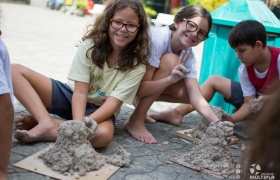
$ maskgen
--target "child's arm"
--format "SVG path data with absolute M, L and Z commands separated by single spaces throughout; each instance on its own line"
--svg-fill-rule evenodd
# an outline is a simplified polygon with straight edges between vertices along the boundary
M 244 97 L 244 102 L 242 106 L 232 115 L 232 121 L 233 123 L 236 122 L 243 120 L 250 115 L 249 106 L 249 101 L 257 96 L 253 95 L 251 96 Z
M 12 139 L 12 129 L 13 121 L 14 111 L 10 96 L 9 94 L 3 94 L 1 95 L 0 96 L 0 115 L 1 113 L 0 120 L 0 139 L 1 145 L 0 152 L 1 156 L 0 167 L 0 179 L 6 179 L 7 172 L 9 161 L 11 147 Z
M 93 119 L 98 123 L 100 123 L 104 121 L 109 119 L 120 107 L 122 105 L 122 101 L 114 97 L 110 96 L 106 99 L 106 100 L 104 104 L 93 113 L 89 116 L 89 117 Z
M 208 103 L 203 97 L 200 90 L 197 80 L 198 79 L 190 78 L 185 78 L 185 84 L 188 94 L 190 102 L 190 103 L 194 108 L 195 110 L 199 112 L 201 116 L 211 123 L 211 122 L 215 122 L 219 120 L 219 119 L 214 113 L 210 107 Z
M 73 92 L 72 101 L 72 115 L 74 120 L 81 120 L 82 122 L 84 115 L 85 117 L 85 112 L 87 101 L 88 92 L 88 88 L 89 84 L 87 83 L 76 81 L 75 82 L 75 87 Z
M 170 75 L 170 72 L 164 72 L 162 71 L 160 75 L 157 75 L 157 77 L 153 77 L 156 70 L 156 68 L 152 66 L 149 65 L 147 66 L 145 75 L 142 80 L 141 84 L 137 93 L 137 97 L 141 98 L 142 97 L 154 94 L 156 94 L 162 91 L 172 84 L 177 82 L 181 79 L 185 77 L 186 74 L 190 72 L 191 71 L 185 68 L 187 67 L 184 66 L 190 55 L 190 51 L 186 52 L 184 50 L 179 58 L 177 65 L 176 65 L 173 69 Z

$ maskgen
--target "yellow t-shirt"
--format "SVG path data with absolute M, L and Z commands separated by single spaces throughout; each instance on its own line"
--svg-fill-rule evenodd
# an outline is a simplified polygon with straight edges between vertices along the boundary
M 106 101 L 107 97 L 111 96 L 116 98 L 125 103 L 132 104 L 133 100 L 134 99 L 142 78 L 144 76 L 146 69 L 146 65 L 140 65 L 131 70 L 122 71 L 112 68 L 108 68 L 106 61 L 102 70 L 101 68 L 100 68 L 93 63 L 92 60 L 86 57 L 86 53 L 89 48 L 93 46 L 92 40 L 84 40 L 79 46 L 70 69 L 68 76 L 68 84 L 73 91 L 74 89 L 74 82 L 77 81 L 82 82 L 89 83 L 88 95 L 88 99 L 87 101 L 96 105 L 100 106 Z M 91 51 L 88 52 L 90 55 Z

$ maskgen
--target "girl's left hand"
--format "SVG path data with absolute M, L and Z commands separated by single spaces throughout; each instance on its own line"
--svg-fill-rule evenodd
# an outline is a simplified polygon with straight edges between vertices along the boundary
M 190 51 L 187 51 L 187 52 L 183 50 L 179 58 L 178 63 L 174 68 L 171 73 L 170 78 L 173 83 L 175 83 L 181 79 L 185 77 L 186 74 L 190 73 L 190 70 L 185 67 L 184 65 L 189 57 L 190 53 Z

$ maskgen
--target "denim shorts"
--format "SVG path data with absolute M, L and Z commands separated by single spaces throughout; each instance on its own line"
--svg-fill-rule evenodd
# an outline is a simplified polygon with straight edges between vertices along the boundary
M 52 106 L 49 111 L 49 113 L 57 115 L 67 120 L 71 120 L 73 119 L 72 115 L 72 111 L 71 104 L 73 91 L 71 89 L 66 83 L 62 83 L 59 81 L 51 79 L 52 83 Z M 86 109 L 85 112 L 85 116 L 87 116 L 91 114 L 101 107 L 91 103 L 87 103 Z M 115 116 L 113 115 L 112 114 L 111 119 L 115 125 Z
M 240 83 L 235 81 L 232 81 L 231 79 L 231 95 L 229 99 L 224 99 L 224 100 L 232 105 L 236 108 L 239 109 L 242 105 L 244 103 L 244 99 L 243 94 Z

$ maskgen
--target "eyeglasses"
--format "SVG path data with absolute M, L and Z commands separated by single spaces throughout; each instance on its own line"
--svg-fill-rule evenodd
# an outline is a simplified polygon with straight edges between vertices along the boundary
M 139 23 L 139 25 L 133 24 L 127 24 L 120 21 L 115 20 L 111 19 L 110 18 L 111 27 L 118 30 L 122 28 L 124 25 L 127 31 L 132 33 L 136 32 L 140 25 Z
M 198 28 L 198 25 L 194 22 L 184 18 L 183 21 L 186 21 L 186 29 L 191 32 L 195 32 Z M 199 30 L 197 34 L 197 38 L 200 40 L 204 40 L 208 38 L 208 37 L 207 33 L 203 30 Z

